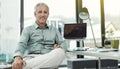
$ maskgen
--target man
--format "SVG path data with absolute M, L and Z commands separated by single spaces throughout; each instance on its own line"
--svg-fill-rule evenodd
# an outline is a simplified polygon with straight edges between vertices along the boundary
M 21 36 L 18 46 L 18 48 L 15 52 L 14 59 L 14 61 L 12 65 L 12 69 L 35 69 L 56 67 L 62 62 L 65 57 L 65 51 L 64 51 L 66 48 L 65 44 L 62 38 L 62 37 L 57 29 L 53 27 L 49 26 L 47 26 L 46 22 L 49 15 L 49 7 L 44 3 L 38 3 L 35 7 L 35 9 L 34 14 L 36 18 L 36 22 L 32 25 L 24 29 Z M 27 49 L 29 55 L 27 55 L 24 59 L 23 56 L 24 54 Z

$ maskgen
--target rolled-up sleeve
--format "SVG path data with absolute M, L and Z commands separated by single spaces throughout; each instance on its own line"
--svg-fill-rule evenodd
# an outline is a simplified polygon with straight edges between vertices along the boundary
M 22 57 L 23 56 L 25 51 L 27 47 L 27 43 L 29 39 L 29 29 L 27 28 L 25 28 L 22 33 L 20 39 L 19 44 L 18 42 L 18 46 L 15 52 L 14 56 L 21 56 Z
M 66 51 L 67 51 L 67 47 L 68 47 L 65 40 L 63 38 L 58 30 L 56 30 L 56 43 L 60 45 L 61 45 L 62 48 Z

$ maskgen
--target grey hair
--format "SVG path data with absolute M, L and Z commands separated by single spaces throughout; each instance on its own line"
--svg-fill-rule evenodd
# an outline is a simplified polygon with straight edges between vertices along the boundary
M 43 3 L 39 3 L 35 5 L 37 6 L 34 7 L 34 14 L 36 11 L 38 6 L 46 6 L 48 10 L 49 13 L 49 8 L 47 4 Z

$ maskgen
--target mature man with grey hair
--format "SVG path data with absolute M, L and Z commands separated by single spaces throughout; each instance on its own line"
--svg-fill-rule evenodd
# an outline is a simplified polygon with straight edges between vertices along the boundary
M 20 40 L 18 44 L 18 47 L 16 51 L 15 52 L 14 56 L 14 60 L 12 64 L 12 69 L 32 69 L 49 68 L 53 68 L 59 66 L 64 59 L 65 58 L 65 54 L 66 46 L 65 42 L 62 38 L 61 34 L 60 33 L 57 29 L 52 26 L 48 26 L 46 23 L 47 19 L 49 15 L 49 7 L 44 3 L 38 3 L 35 7 L 34 16 L 35 14 L 36 19 L 35 23 L 32 25 L 25 28 L 22 33 Z M 27 56 L 23 56 L 26 50 L 28 51 L 28 55 Z

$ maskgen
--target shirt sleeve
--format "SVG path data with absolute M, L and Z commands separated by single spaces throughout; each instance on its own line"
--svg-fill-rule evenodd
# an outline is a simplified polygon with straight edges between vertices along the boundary
M 29 39 L 29 33 L 30 33 L 28 28 L 25 28 L 22 33 L 20 37 L 20 41 L 19 39 L 17 50 L 16 48 L 14 56 L 19 56 L 23 57 L 24 53 L 25 52 L 27 47 L 27 43 Z
M 66 51 L 67 51 L 67 47 L 68 47 L 66 42 L 63 38 L 59 31 L 56 29 L 56 43 L 60 45 L 61 45 L 62 48 Z

